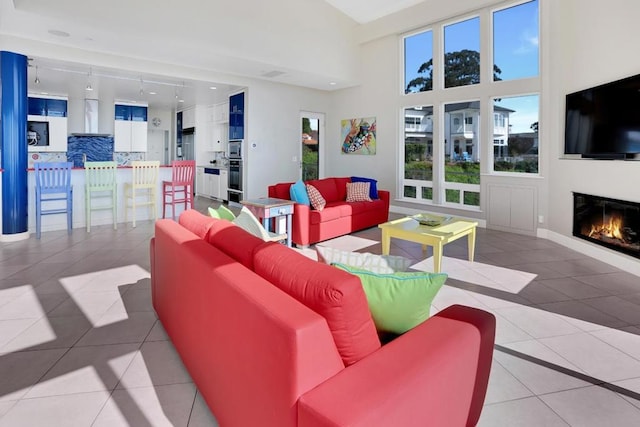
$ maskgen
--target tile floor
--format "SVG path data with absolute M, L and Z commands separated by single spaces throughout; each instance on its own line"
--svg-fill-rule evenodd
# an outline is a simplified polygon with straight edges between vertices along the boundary
M 0 426 L 217 426 L 216 420 L 202 399 L 155 316 L 150 301 L 148 242 L 153 233 L 152 222 L 140 222 L 136 229 L 121 224 L 116 232 L 108 226 L 74 230 L 70 237 L 65 231 L 44 233 L 41 238 L 0 245 Z M 446 245 L 442 269 L 451 277 L 433 302 L 433 312 L 455 303 L 477 306 L 495 314 L 498 322 L 494 361 L 480 426 L 640 426 L 640 278 L 546 240 L 478 228 L 475 263 L 468 263 L 465 239 Z M 375 228 L 325 243 L 334 247 L 380 253 L 380 232 Z M 391 253 L 415 259 L 414 269 L 430 271 L 433 259 L 424 257 L 418 244 L 393 240 Z M 202 211 L 212 202 L 200 199 L 195 206 Z M 313 251 L 303 251 L 313 258 Z

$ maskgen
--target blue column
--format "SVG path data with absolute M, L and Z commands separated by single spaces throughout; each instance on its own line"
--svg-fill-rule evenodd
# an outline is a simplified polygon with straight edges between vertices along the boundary
M 1 117 L 0 132 L 1 166 L 3 170 L 2 175 L 2 236 L 28 233 L 28 197 L 27 156 L 26 129 L 28 104 L 27 85 L 27 57 L 13 52 L 0 51 L 0 113 Z

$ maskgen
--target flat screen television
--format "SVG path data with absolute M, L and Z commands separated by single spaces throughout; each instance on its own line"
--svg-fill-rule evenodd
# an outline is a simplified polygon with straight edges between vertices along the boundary
M 565 154 L 579 154 L 584 158 L 607 159 L 631 159 L 638 158 L 640 153 L 640 75 L 630 77 L 566 95 L 565 145 L 564 150 Z
M 49 123 L 42 121 L 28 121 L 27 126 L 27 142 L 28 146 L 49 146 Z

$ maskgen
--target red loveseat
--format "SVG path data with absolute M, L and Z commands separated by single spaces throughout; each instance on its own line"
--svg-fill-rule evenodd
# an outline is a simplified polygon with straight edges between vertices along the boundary
M 261 241 L 228 221 L 212 219 L 190 209 L 181 215 L 178 223 L 171 220 L 158 220 L 150 247 L 153 304 L 159 318 L 203 397 L 222 426 L 454 426 L 475 425 L 482 409 L 492 357 L 496 319 L 490 313 L 470 307 L 451 306 L 387 344 L 380 345 L 359 279 L 343 271 L 314 261 L 283 245 Z M 335 331 L 336 321 L 344 323 L 345 328 Z M 345 330 L 355 326 L 350 335 L 345 342 Z
M 311 244 L 348 234 L 355 231 L 369 228 L 388 221 L 390 194 L 387 190 L 378 190 L 379 199 L 368 202 L 346 202 L 346 184 L 352 180 L 348 177 L 334 177 L 308 181 L 304 183 L 313 185 L 320 193 L 327 202 L 325 207 L 322 211 L 315 210 L 305 204 L 295 203 L 292 221 L 292 242 L 300 246 L 305 247 Z M 295 183 L 279 183 L 268 187 L 268 196 L 283 199 L 291 200 L 290 193 L 290 187 Z

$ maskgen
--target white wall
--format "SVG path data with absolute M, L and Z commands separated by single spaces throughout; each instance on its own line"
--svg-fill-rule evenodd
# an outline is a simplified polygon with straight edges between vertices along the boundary
M 550 128 L 555 148 L 549 159 L 549 230 L 569 237 L 572 232 L 572 191 L 581 192 L 640 202 L 640 192 L 637 187 L 640 180 L 640 161 L 562 160 L 564 128 L 564 97 L 568 93 L 640 73 L 640 55 L 636 54 L 640 30 L 636 19 L 640 14 L 640 2 L 632 0 L 611 0 L 604 4 L 595 0 L 564 0 L 549 2 L 555 17 L 552 38 L 555 51 L 551 66 L 557 81 L 552 89 L 552 97 L 547 107 L 551 110 L 550 123 L 544 124 Z
M 246 173 L 245 172 L 244 198 L 255 198 L 267 196 L 267 186 L 274 183 L 295 181 L 300 178 L 299 163 L 291 160 L 295 155 L 299 160 L 301 141 L 301 126 L 300 111 L 330 113 L 330 94 L 322 91 L 260 81 L 253 81 L 245 92 L 245 110 L 247 127 L 245 131 L 245 150 L 244 154 Z

